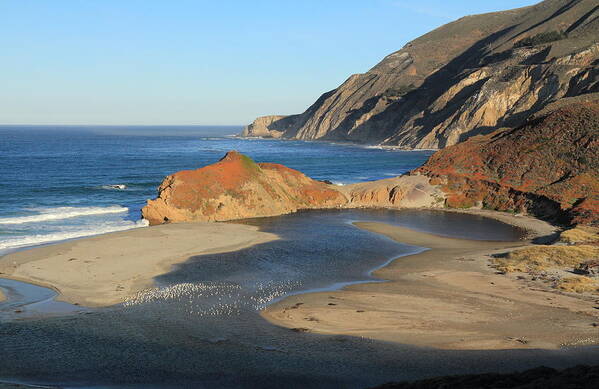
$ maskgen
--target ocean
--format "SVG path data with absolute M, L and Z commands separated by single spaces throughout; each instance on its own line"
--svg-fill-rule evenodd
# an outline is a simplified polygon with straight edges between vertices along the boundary
M 399 175 L 419 166 L 431 155 L 433 151 L 402 151 L 347 144 L 259 139 L 242 139 L 233 137 L 243 129 L 237 126 L 0 126 L 0 189 L 4 195 L 0 197 L 0 254 L 20 248 L 98 234 L 147 226 L 140 218 L 140 210 L 148 199 L 155 197 L 156 189 L 166 175 L 185 169 L 195 169 L 215 162 L 231 149 L 242 152 L 259 162 L 276 162 L 301 171 L 314 179 L 329 180 L 337 184 L 345 184 L 387 178 Z

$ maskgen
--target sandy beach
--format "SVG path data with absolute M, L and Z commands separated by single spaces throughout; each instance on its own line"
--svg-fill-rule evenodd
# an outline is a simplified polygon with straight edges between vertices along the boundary
M 560 293 L 524 277 L 500 275 L 488 264 L 489 254 L 500 253 L 530 244 L 529 242 L 495 242 L 448 238 L 381 223 L 365 222 L 354 224 L 360 228 L 383 235 L 402 243 L 429 248 L 418 254 L 399 258 L 386 267 L 376 271 L 374 275 L 389 282 L 358 284 L 333 292 L 313 293 L 291 296 L 267 308 L 261 314 L 272 323 L 299 331 L 326 334 L 341 334 L 407 344 L 447 349 L 495 349 L 538 348 L 555 349 L 564 346 L 598 344 L 599 336 L 596 326 L 599 321 L 596 298 Z M 552 227 L 529 218 L 521 218 L 521 227 L 528 227 L 533 236 L 551 232 Z
M 261 313 L 264 318 L 277 325 L 306 332 L 347 335 L 414 345 L 450 349 L 558 348 L 563 346 L 597 344 L 599 337 L 595 326 L 599 319 L 596 299 L 586 296 L 562 293 L 520 275 L 499 275 L 489 264 L 489 256 L 529 245 L 531 241 L 503 242 L 449 238 L 377 222 L 355 222 L 354 226 L 406 244 L 427 248 L 424 252 L 402 257 L 372 274 L 376 277 L 388 281 L 353 285 L 337 291 L 294 295 L 270 306 Z M 228 252 L 277 239 L 276 235 L 260 231 L 255 226 L 227 223 L 189 223 L 164 225 L 108 234 L 15 252 L 0 258 L 0 272 L 2 277 L 28 282 L 51 288 L 59 293 L 59 300 L 90 307 L 107 306 L 122 302 L 154 284 L 154 277 L 169 272 L 173 266 L 195 255 Z M 551 235 L 555 227 L 536 219 L 492 212 L 483 212 L 487 215 L 529 230 L 529 238 Z
M 186 261 L 190 257 L 196 255 L 234 251 L 253 245 L 277 239 L 275 235 L 258 231 L 256 227 L 226 223 L 181 223 L 118 232 L 25 250 L 9 254 L 0 258 L 0 277 L 27 282 L 55 289 L 59 294 L 58 300 L 90 307 L 108 306 L 122 302 L 140 291 L 153 285 L 153 278 L 170 271 L 173 265 Z

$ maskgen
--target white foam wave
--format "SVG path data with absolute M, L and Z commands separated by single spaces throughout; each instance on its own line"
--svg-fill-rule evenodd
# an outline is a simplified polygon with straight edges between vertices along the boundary
M 34 215 L 6 218 L 0 218 L 0 224 L 16 224 L 33 223 L 47 221 L 59 220 L 84 216 L 108 214 L 121 213 L 128 212 L 128 208 L 119 206 L 111 206 L 107 207 L 67 207 L 45 208 L 36 208 L 30 209 L 39 213 Z
M 121 224 L 113 225 L 106 225 L 92 228 L 66 232 L 59 232 L 48 234 L 33 235 L 9 239 L 0 242 L 0 250 L 17 248 L 42 244 L 71 239 L 107 233 L 111 232 L 122 231 L 136 228 L 147 227 L 149 224 L 147 220 L 143 219 L 136 222 L 125 222 Z
M 438 149 L 430 148 L 405 148 L 400 146 L 382 145 L 364 145 L 360 147 L 362 147 L 368 149 L 373 149 L 389 151 L 415 152 L 428 151 L 438 151 Z
M 101 186 L 102 189 L 113 190 L 124 190 L 128 188 L 127 185 L 123 184 L 111 184 L 109 185 L 105 185 Z

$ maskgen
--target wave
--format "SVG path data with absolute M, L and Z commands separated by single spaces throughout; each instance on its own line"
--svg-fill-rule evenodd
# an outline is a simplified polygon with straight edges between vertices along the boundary
M 359 147 L 369 149 L 373 149 L 389 151 L 413 152 L 432 151 L 437 151 L 440 149 L 430 148 L 405 148 L 400 146 L 382 145 L 363 145 Z
M 29 209 L 40 213 L 35 215 L 23 216 L 8 218 L 0 218 L 0 224 L 4 225 L 9 224 L 16 224 L 33 223 L 47 221 L 59 220 L 83 216 L 107 214 L 122 213 L 128 212 L 129 208 L 118 206 L 110 206 L 108 207 L 67 207 L 45 208 L 39 208 Z
M 102 189 L 113 190 L 124 190 L 128 188 L 127 185 L 123 184 L 108 184 L 110 185 L 105 185 L 101 186 Z
M 149 224 L 147 220 L 143 219 L 136 222 L 127 222 L 126 224 L 112 225 L 80 230 L 76 231 L 62 232 L 47 234 L 33 235 L 0 241 L 0 250 L 17 248 L 21 247 L 37 245 L 54 242 L 102 234 L 113 232 L 122 231 L 137 228 L 147 227 Z

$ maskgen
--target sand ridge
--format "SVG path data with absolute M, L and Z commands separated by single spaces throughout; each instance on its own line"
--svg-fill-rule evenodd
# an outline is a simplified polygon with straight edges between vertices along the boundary
M 112 233 L 11 253 L 0 258 L 0 277 L 8 278 L 48 287 L 56 290 L 59 294 L 58 300 L 90 307 L 108 306 L 122 302 L 140 291 L 153 285 L 153 277 L 169 272 L 174 264 L 183 262 L 195 255 L 234 251 L 253 245 L 277 239 L 276 235 L 259 231 L 256 227 L 246 225 L 227 223 L 183 223 L 164 225 Z
M 595 326 L 599 320 L 599 313 L 593 300 L 541 288 L 510 276 L 498 275 L 488 264 L 489 254 L 503 252 L 530 244 L 526 242 L 495 242 L 448 238 L 376 222 L 357 222 L 356 226 L 407 244 L 430 248 L 422 253 L 399 258 L 386 267 L 376 271 L 373 275 L 390 282 L 359 284 L 350 286 L 338 291 L 306 294 L 291 296 L 269 307 L 262 312 L 263 317 L 275 324 L 301 331 L 329 334 L 349 335 L 414 345 L 447 349 L 491 349 L 542 348 L 553 349 L 568 345 L 586 345 L 599 343 L 599 332 Z

